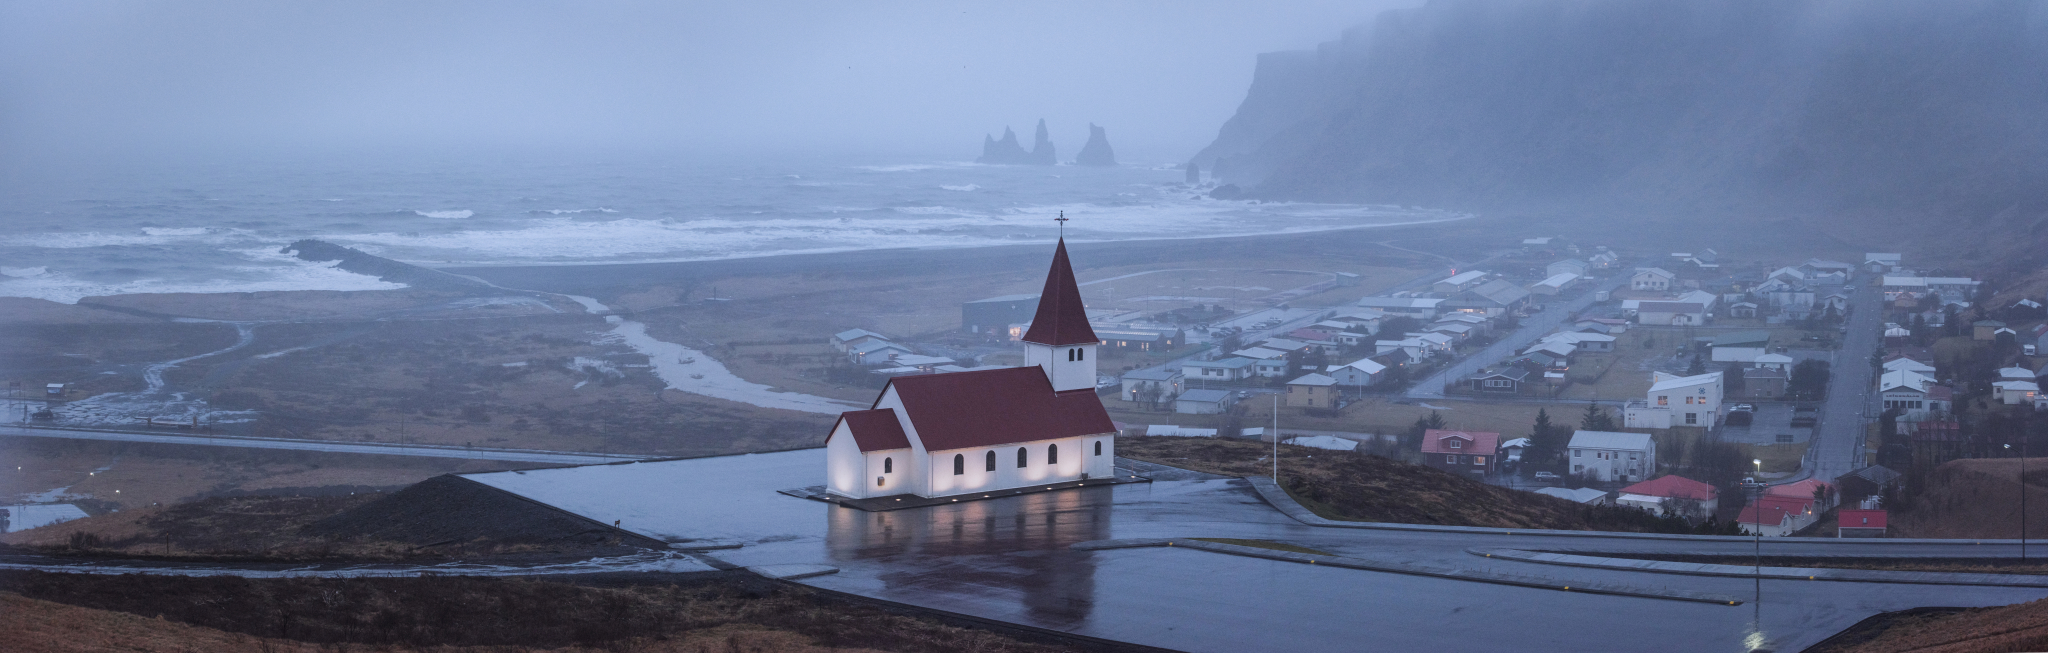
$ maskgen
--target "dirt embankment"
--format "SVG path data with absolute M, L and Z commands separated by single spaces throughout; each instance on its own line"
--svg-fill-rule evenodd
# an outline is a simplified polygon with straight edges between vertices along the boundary
M 1896 537 L 1931 538 L 2018 538 L 2022 524 L 2019 475 L 2021 462 L 2016 459 L 1964 459 L 1945 463 L 1924 476 L 1923 486 L 1901 509 L 1892 511 L 1891 526 Z M 2048 536 L 2048 461 L 2030 460 L 2026 490 L 2027 525 L 2029 538 Z
M 1400 523 L 1513 528 L 1639 532 L 1691 532 L 1690 528 L 1633 508 L 1587 506 L 1540 494 L 1492 486 L 1429 467 L 1374 456 L 1282 445 L 1280 466 L 1281 484 L 1302 504 L 1325 518 Z M 1168 437 L 1119 437 L 1116 451 L 1121 456 L 1222 475 L 1249 476 L 1270 474 L 1270 445 L 1249 441 Z
M 1858 624 L 1818 646 L 1808 649 L 1808 653 L 1999 653 L 2048 650 L 2048 599 L 2000 607 L 1957 610 L 1937 609 L 1889 613 Z
M 220 561 L 408 561 L 453 559 L 509 561 L 618 555 L 667 546 L 662 542 L 612 528 L 451 475 L 432 478 L 396 492 L 314 497 L 249 496 L 219 497 L 169 506 L 117 512 L 10 534 L 0 542 L 48 554 L 83 557 Z
M 1137 651 L 1142 647 L 1103 645 L 1025 629 L 999 630 L 908 610 L 895 610 L 806 588 L 740 575 L 584 578 L 571 582 L 461 577 L 346 579 L 248 579 L 236 577 L 114 576 L 0 571 L 0 598 L 0 649 L 11 651 L 156 650 L 288 651 L 349 649 L 519 652 L 540 651 L 763 651 L 811 653 L 864 651 L 1034 653 L 1061 651 Z

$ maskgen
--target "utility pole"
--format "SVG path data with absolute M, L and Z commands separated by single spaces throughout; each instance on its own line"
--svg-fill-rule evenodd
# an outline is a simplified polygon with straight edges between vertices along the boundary
M 1278 476 L 1277 472 L 1278 462 L 1278 449 L 1279 435 L 1277 427 L 1278 407 L 1279 394 L 1273 394 L 1273 411 L 1271 435 L 1273 443 L 1272 463 L 1273 471 L 1273 479 L 1276 485 L 1278 484 Z

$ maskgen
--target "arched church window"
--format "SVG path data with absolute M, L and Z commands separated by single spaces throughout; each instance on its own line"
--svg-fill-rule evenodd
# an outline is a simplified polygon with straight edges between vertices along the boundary
M 1073 349 L 1069 349 L 1068 353 L 1068 359 L 1071 363 L 1076 360 L 1075 351 L 1077 351 Z
M 893 458 L 885 458 L 884 463 L 884 474 L 893 473 Z
M 1080 361 L 1085 359 L 1085 350 L 1076 348 L 1075 350 L 1075 360 Z
M 1017 467 L 1022 468 L 1026 467 L 1028 463 L 1028 449 L 1021 447 L 1017 451 Z
M 1103 444 L 1100 440 L 1094 443 L 1094 455 L 1099 456 L 1103 455 Z
M 1058 450 L 1056 444 L 1048 445 L 1048 465 L 1058 465 Z
M 956 454 L 953 464 L 953 475 L 964 475 L 964 454 Z
M 995 472 L 997 467 L 997 456 L 995 451 L 991 450 L 986 452 L 985 461 L 985 471 L 990 472 Z

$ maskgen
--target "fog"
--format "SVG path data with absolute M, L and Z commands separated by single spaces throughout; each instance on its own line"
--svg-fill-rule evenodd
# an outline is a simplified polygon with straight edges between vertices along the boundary
M 392 148 L 701 148 L 725 152 L 885 152 L 972 157 L 983 135 L 1011 126 L 1026 136 L 1038 117 L 1048 120 L 1064 154 L 1078 150 L 1089 122 L 1104 125 L 1120 153 L 1142 160 L 1179 160 L 1205 145 L 1243 97 L 1258 52 L 1309 47 L 1400 2 L 1316 1 L 1271 5 L 1238 2 L 854 3 L 831 2 L 661 3 L 406 2 L 308 3 L 15 2 L 0 12 L 0 136 L 11 164 L 155 152 L 187 155 L 276 149 L 326 151 Z

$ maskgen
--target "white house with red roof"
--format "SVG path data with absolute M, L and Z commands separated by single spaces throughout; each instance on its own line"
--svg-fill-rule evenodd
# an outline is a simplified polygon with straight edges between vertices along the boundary
M 1031 328 L 1023 337 L 1025 367 L 894 377 L 888 382 L 870 409 L 843 413 L 827 436 L 827 491 L 855 499 L 907 494 L 931 498 L 1113 477 L 1115 427 L 1095 392 L 1097 336 L 1090 327 L 1063 240 L 1058 245 Z
M 1689 517 L 1702 517 L 1713 514 L 1718 509 L 1718 490 L 1709 484 L 1675 475 L 1666 475 L 1625 487 L 1620 492 L 1617 504 L 1638 507 L 1659 514 L 1668 511 L 1673 511 Z

